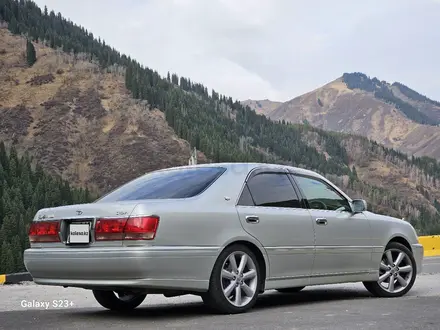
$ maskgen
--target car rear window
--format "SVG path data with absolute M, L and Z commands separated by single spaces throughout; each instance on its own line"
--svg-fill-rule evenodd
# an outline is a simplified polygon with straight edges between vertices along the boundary
M 125 184 L 99 199 L 95 202 L 111 202 L 150 199 L 177 199 L 193 197 L 201 193 L 209 187 L 226 169 L 222 167 L 201 167 L 197 168 L 175 169 L 162 171 L 152 172 L 129 182 Z

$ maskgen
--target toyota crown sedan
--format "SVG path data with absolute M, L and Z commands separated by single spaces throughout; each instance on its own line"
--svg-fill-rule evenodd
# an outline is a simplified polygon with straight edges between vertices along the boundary
M 310 170 L 280 165 L 247 163 L 220 163 L 177 167 L 150 172 L 118 188 L 92 203 L 43 209 L 38 211 L 29 230 L 30 248 L 24 252 L 25 266 L 37 284 L 44 285 L 82 288 L 91 290 L 100 305 L 111 310 L 132 310 L 142 303 L 148 294 L 162 294 L 167 297 L 189 294 L 200 296 L 207 305 L 217 312 L 233 314 L 247 311 L 253 307 L 259 295 L 265 291 L 296 292 L 307 286 L 353 282 L 361 282 L 372 295 L 379 297 L 401 297 L 410 290 L 422 268 L 423 248 L 413 227 L 403 220 L 367 211 L 367 203 L 361 199 L 352 199 L 326 178 Z

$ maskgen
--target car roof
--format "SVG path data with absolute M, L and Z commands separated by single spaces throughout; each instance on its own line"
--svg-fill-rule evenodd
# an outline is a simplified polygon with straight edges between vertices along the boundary
M 178 166 L 164 169 L 158 171 L 163 171 L 175 169 L 182 169 L 216 167 L 223 167 L 233 175 L 238 175 L 237 179 L 241 180 L 245 178 L 249 172 L 250 172 L 254 169 L 258 168 L 271 169 L 269 168 L 279 169 L 283 168 L 288 169 L 293 173 L 300 174 L 320 179 L 328 183 L 334 188 L 341 194 L 350 201 L 352 200 L 347 194 L 324 176 L 314 171 L 303 168 L 280 164 L 267 163 L 245 162 L 220 162 L 216 163 L 209 163 L 190 165 Z
M 280 168 L 286 168 L 291 170 L 292 172 L 300 174 L 304 174 L 313 176 L 323 178 L 321 175 L 313 171 L 302 168 L 287 165 L 279 164 L 267 163 L 245 162 L 221 162 L 217 163 L 209 163 L 190 165 L 179 166 L 167 168 L 162 170 L 185 169 L 207 167 L 222 167 L 236 171 L 246 170 L 249 171 L 255 168 L 260 167 L 279 169 Z

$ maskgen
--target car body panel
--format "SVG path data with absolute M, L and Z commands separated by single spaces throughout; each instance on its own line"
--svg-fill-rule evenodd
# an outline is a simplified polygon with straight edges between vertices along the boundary
M 423 264 L 424 252 L 424 248 L 422 244 L 418 243 L 411 245 L 411 249 L 413 253 L 414 258 L 416 262 L 417 268 L 417 274 L 421 274 L 423 270 Z
M 340 211 L 316 209 L 309 207 L 309 212 L 312 218 L 315 232 L 315 255 L 312 273 L 312 283 L 325 283 L 330 277 L 355 276 L 358 274 L 370 274 L 378 269 L 372 262 L 372 254 L 373 250 L 370 223 L 365 214 L 356 214 L 346 211 Z M 300 182 L 297 180 L 296 175 L 308 177 L 320 181 L 329 186 L 343 199 L 351 206 L 352 199 L 330 181 L 324 177 L 312 171 L 303 169 L 289 168 L 292 178 L 298 186 L 305 199 L 307 199 L 300 187 Z
M 346 212 L 319 210 L 310 210 L 313 219 L 327 219 L 327 225 L 319 225 L 314 221 L 316 241 L 316 252 L 312 275 L 315 277 L 327 275 L 335 275 L 345 273 L 368 272 L 377 268 L 372 266 L 372 247 L 371 230 L 369 221 L 364 214 L 353 214 Z
M 72 286 L 88 288 L 118 288 L 122 287 L 164 290 L 183 290 L 199 292 L 208 290 L 210 276 L 215 262 L 222 250 L 230 244 L 241 242 L 254 247 L 263 260 L 266 271 L 265 288 L 270 289 L 306 285 L 377 280 L 380 260 L 385 247 L 392 238 L 404 239 L 412 248 L 420 273 L 423 256 L 423 247 L 419 244 L 413 227 L 405 221 L 368 212 L 354 215 L 348 212 L 328 212 L 316 210 L 237 206 L 246 179 L 252 170 L 281 169 L 291 173 L 300 173 L 321 178 L 333 187 L 351 203 L 351 198 L 321 175 L 309 170 L 279 165 L 251 163 L 221 163 L 178 167 L 185 168 L 212 166 L 222 166 L 227 169 L 207 190 L 192 198 L 153 200 L 141 200 L 111 203 L 100 202 L 43 209 L 37 212 L 34 221 L 59 219 L 79 219 L 105 217 L 156 215 L 160 217 L 159 226 L 154 240 L 138 241 L 92 242 L 86 246 L 70 246 L 63 243 L 33 243 L 24 253 L 24 263 L 37 284 Z M 245 221 L 245 215 L 255 214 L 261 218 L 258 224 L 250 224 Z M 329 221 L 327 226 L 321 227 L 314 222 L 317 217 L 326 217 Z M 92 236 L 95 223 L 92 221 Z
M 368 211 L 364 213 L 371 223 L 372 239 L 372 243 L 375 248 L 373 252 L 372 264 L 379 265 L 384 250 L 389 241 L 393 239 L 402 239 L 409 244 L 416 260 L 417 266 L 417 272 L 420 273 L 422 269 L 423 250 L 423 246 L 419 244 L 416 232 L 411 224 L 403 220 L 383 215 L 376 214 Z
M 236 206 L 243 227 L 248 234 L 256 238 L 266 250 L 270 263 L 270 271 L 267 275 L 269 280 L 296 278 L 306 278 L 310 277 L 314 258 L 314 233 L 313 226 L 309 212 L 304 209 L 297 209 L 262 207 Z M 255 215 L 259 217 L 259 223 L 254 224 L 246 222 L 246 216 Z
M 61 248 L 31 249 L 25 250 L 26 266 L 31 272 L 34 282 L 38 284 L 55 285 L 65 285 L 75 287 L 93 288 L 120 287 L 156 289 L 163 288 L 178 290 L 184 289 L 199 291 L 207 290 L 210 276 L 209 267 L 214 263 L 217 256 L 218 247 L 182 246 L 155 247 L 151 246 L 130 247 L 118 248 L 111 247 L 90 249 L 86 248 L 77 248 L 67 249 Z

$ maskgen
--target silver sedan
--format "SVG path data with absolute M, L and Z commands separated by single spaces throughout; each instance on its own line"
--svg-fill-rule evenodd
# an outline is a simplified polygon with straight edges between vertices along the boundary
M 221 313 L 241 313 L 253 307 L 259 294 L 274 289 L 283 292 L 297 292 L 306 286 L 352 282 L 363 282 L 367 290 L 377 297 L 398 297 L 404 295 L 411 289 L 422 266 L 423 248 L 413 227 L 407 221 L 369 212 L 365 200 L 351 198 L 324 177 L 312 171 L 288 166 L 248 163 L 220 163 L 178 167 L 151 172 L 120 187 L 92 203 L 43 209 L 38 211 L 29 230 L 30 247 L 24 254 L 25 265 L 37 284 L 90 289 L 102 307 L 114 310 L 134 309 L 142 303 L 148 294 L 162 294 L 168 297 L 187 294 L 200 295 L 206 304 Z

